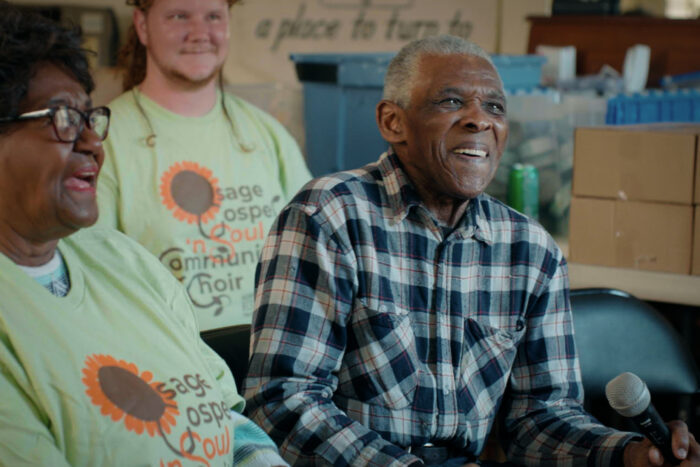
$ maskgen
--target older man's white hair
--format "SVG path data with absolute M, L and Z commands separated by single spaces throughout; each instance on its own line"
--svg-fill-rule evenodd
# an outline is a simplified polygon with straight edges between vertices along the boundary
M 459 37 L 448 35 L 431 36 L 413 41 L 404 46 L 392 60 L 388 66 L 384 82 L 383 99 L 391 101 L 404 108 L 409 104 L 414 79 L 417 73 L 420 58 L 424 55 L 471 55 L 483 58 L 493 66 L 493 63 L 488 53 L 475 43 Z

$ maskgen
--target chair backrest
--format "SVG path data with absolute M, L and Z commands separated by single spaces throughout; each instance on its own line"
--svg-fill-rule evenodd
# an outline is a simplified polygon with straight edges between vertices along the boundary
M 242 324 L 211 330 L 201 332 L 202 339 L 216 352 L 222 357 L 232 371 L 238 391 L 242 392 L 242 385 L 248 370 L 249 348 L 251 326 L 248 324 Z
M 570 291 L 576 343 L 580 359 L 584 389 L 587 399 L 603 397 L 605 384 L 619 374 L 626 371 L 634 373 L 646 383 L 651 393 L 692 395 L 700 392 L 700 376 L 692 355 L 678 333 L 665 318 L 650 305 L 625 292 L 613 289 L 580 289 Z

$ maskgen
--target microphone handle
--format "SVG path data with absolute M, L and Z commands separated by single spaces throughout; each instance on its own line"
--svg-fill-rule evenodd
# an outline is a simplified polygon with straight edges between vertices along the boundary
M 673 465 L 678 465 L 679 461 L 672 452 L 670 431 L 652 404 L 649 404 L 648 408 L 638 415 L 631 418 L 634 423 L 646 437 L 650 439 L 654 445 L 660 449 L 665 461 Z

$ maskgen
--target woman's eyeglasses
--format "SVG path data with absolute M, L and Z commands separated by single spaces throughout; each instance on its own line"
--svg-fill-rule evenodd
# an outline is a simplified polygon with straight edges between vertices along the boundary
M 50 108 L 28 112 L 15 117 L 5 118 L 0 119 L 0 123 L 7 123 L 19 121 L 43 118 L 47 117 L 51 119 L 57 138 L 62 142 L 69 143 L 73 143 L 78 140 L 85 127 L 85 125 L 96 134 L 101 142 L 106 138 L 108 131 L 110 119 L 110 110 L 106 107 L 97 107 L 83 112 L 75 108 L 67 106 L 58 106 Z

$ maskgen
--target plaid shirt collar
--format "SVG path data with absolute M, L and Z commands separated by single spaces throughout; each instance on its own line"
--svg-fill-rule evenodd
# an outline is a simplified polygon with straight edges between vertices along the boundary
M 385 188 L 389 206 L 392 212 L 392 223 L 397 224 L 404 221 L 412 209 L 423 208 L 437 225 L 437 221 L 432 213 L 425 207 L 414 186 L 405 172 L 398 157 L 394 152 L 383 153 L 377 164 Z M 493 243 L 492 231 L 484 211 L 483 200 L 486 195 L 482 194 L 469 202 L 464 215 L 455 228 L 455 234 L 462 238 L 472 237 L 489 245 Z

